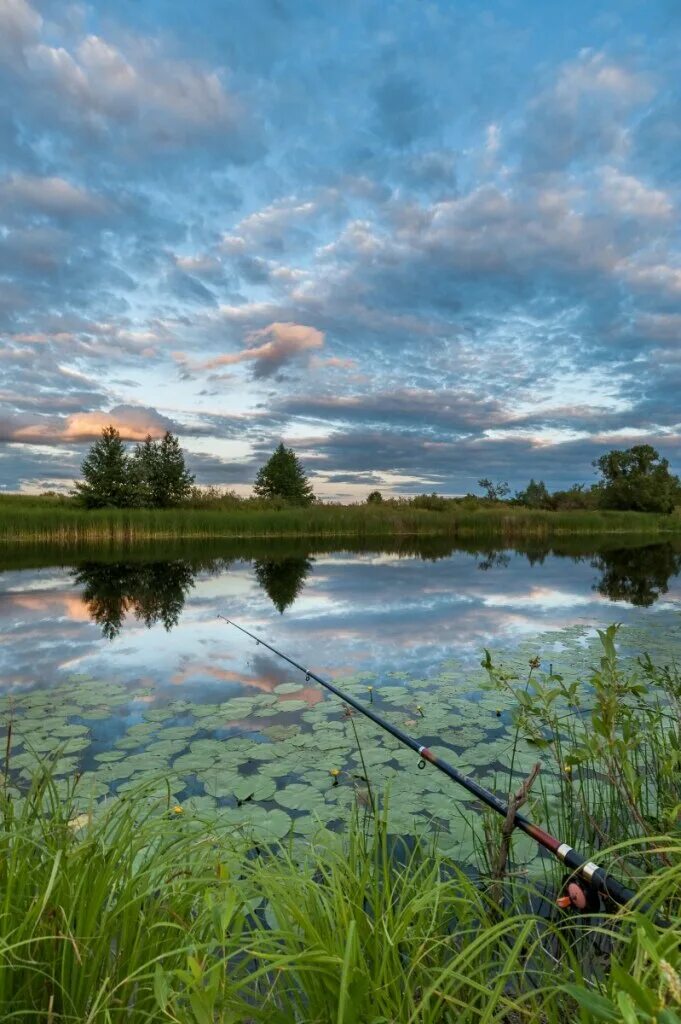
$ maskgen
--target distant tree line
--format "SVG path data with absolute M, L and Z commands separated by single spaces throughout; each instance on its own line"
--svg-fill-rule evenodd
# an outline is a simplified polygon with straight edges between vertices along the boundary
M 280 443 L 256 474 L 252 499 L 245 499 L 233 492 L 194 486 L 194 475 L 188 471 L 178 439 L 169 431 L 158 441 L 149 436 L 128 453 L 117 429 L 108 425 L 90 449 L 82 465 L 83 480 L 75 485 L 77 499 L 87 507 L 164 508 L 186 505 L 197 508 L 225 508 L 266 503 L 268 507 L 308 506 L 317 500 L 300 460 L 293 450 Z M 385 499 L 379 490 L 370 491 L 365 501 L 369 505 L 408 506 L 442 512 L 462 503 L 471 507 L 503 504 L 541 510 L 627 510 L 668 514 L 681 504 L 681 481 L 669 470 L 669 462 L 648 444 L 609 452 L 592 462 L 601 477 L 591 486 L 576 483 L 569 488 L 550 492 L 543 480 L 531 479 L 525 488 L 512 495 L 508 483 L 484 477 L 477 481 L 484 494 L 450 498 L 435 493 Z
M 495 484 L 485 478 L 479 480 L 479 486 L 485 490 L 487 499 L 491 501 L 507 500 L 512 504 L 537 509 L 557 510 L 566 509 L 597 509 L 624 510 L 670 514 L 681 501 L 681 483 L 678 477 L 670 472 L 668 460 L 661 457 L 655 448 L 647 444 L 634 446 L 625 450 L 612 450 L 592 462 L 600 475 L 600 480 L 590 487 L 583 484 L 575 484 L 569 489 L 550 492 L 543 481 L 531 480 L 525 489 L 510 497 L 510 489 L 506 483 Z

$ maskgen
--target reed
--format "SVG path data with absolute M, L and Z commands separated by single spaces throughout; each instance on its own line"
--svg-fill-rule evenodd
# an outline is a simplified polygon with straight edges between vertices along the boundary
M 681 534 L 681 515 L 666 516 L 629 512 L 585 511 L 547 512 L 511 507 L 479 507 L 474 510 L 451 501 L 444 510 L 421 509 L 407 502 L 384 503 L 380 506 L 319 504 L 306 508 L 280 508 L 246 503 L 234 508 L 129 509 L 85 510 L 68 501 L 8 495 L 0 497 L 0 543 L 52 544 L 66 547 L 93 544 L 109 546 L 157 540 L 288 537 L 373 537 L 444 536 L 466 538 L 547 538 L 571 535 L 627 534 L 647 536 Z
M 18 813 L 7 795 L 0 797 L 2 859 L 0 863 L 0 1010 L 4 1021 L 98 1024 L 174 1021 L 182 1024 L 397 1021 L 416 1024 L 523 1020 L 533 1024 L 579 1019 L 580 1007 L 600 1006 L 602 1017 L 583 1010 L 581 1020 L 620 1020 L 616 1009 L 633 976 L 635 998 L 668 1009 L 667 1024 L 678 1022 L 679 919 L 659 930 L 648 915 L 625 912 L 608 921 L 549 917 L 533 913 L 520 890 L 500 909 L 480 883 L 423 842 L 394 844 L 382 815 L 368 828 L 356 817 L 345 838 L 324 834 L 304 847 L 249 850 L 233 837 L 173 814 L 168 804 L 147 801 L 144 790 L 97 813 L 75 816 L 69 798 L 45 775 L 37 778 Z M 645 895 L 659 906 L 681 879 L 681 840 L 670 836 L 656 841 L 675 862 L 652 875 Z M 608 971 L 593 963 L 600 943 L 607 951 Z
M 490 832 L 478 864 L 464 870 L 439 852 L 432 836 L 392 837 L 389 802 L 376 814 L 356 811 L 343 835 L 321 830 L 307 841 L 257 848 L 217 822 L 179 813 L 169 798 L 151 797 L 158 780 L 129 795 L 82 809 L 77 780 L 56 783 L 47 769 L 36 775 L 26 793 L 15 790 L 10 768 L 0 789 L 0 1020 L 62 1024 L 161 1024 L 348 1024 L 398 1022 L 402 1024 L 557 1024 L 570 1021 L 636 1024 L 678 1024 L 681 1020 L 681 792 L 678 672 L 647 659 L 622 665 L 617 656 L 615 630 L 602 634 L 603 656 L 590 681 L 578 685 L 536 671 L 522 684 L 488 662 L 491 684 L 514 693 L 518 734 L 530 734 L 564 776 L 560 789 L 540 795 L 532 813 L 566 838 L 588 840 L 601 861 L 627 873 L 643 902 L 608 916 L 564 914 L 553 906 L 558 877 L 532 879 L 513 869 L 499 884 L 487 871 L 486 860 L 497 838 Z

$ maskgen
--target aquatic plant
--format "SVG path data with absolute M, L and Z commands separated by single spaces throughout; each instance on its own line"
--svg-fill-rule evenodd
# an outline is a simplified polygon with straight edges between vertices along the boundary
M 489 897 L 485 881 L 461 870 L 425 839 L 391 840 L 385 813 L 365 825 L 355 814 L 342 838 L 320 828 L 304 843 L 254 846 L 186 806 L 180 815 L 168 794 L 156 796 L 145 786 L 105 805 L 99 815 L 80 810 L 47 774 L 37 774 L 19 809 L 11 792 L 0 794 L 0 1008 L 2 1020 L 48 1020 L 55 1024 L 176 1021 L 183 1024 L 390 1020 L 423 1024 L 509 1020 L 514 1013 L 529 1024 L 575 1020 L 678 1020 L 680 837 L 658 837 L 649 853 L 652 873 L 643 895 L 670 915 L 670 929 L 656 928 L 650 915 L 629 912 L 594 920 L 554 911 L 525 885 L 509 884 L 501 907 Z M 617 1016 L 631 1004 L 645 1016 Z M 671 865 L 659 868 L 660 850 L 664 849 Z
M 64 547 L 91 544 L 110 545 L 185 538 L 274 537 L 332 537 L 423 536 L 529 538 L 543 538 L 566 535 L 625 534 L 657 535 L 681 533 L 681 515 L 589 510 L 557 512 L 501 506 L 468 508 L 464 503 L 447 502 L 445 509 L 420 508 L 408 502 L 388 502 L 346 506 L 317 504 L 302 508 L 280 507 L 275 503 L 243 503 L 225 508 L 123 509 L 82 509 L 77 506 L 18 495 L 4 495 L 0 497 L 0 542 L 9 543 L 57 544 Z

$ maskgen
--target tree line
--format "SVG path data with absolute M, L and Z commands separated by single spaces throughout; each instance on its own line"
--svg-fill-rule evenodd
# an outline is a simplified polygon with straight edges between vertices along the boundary
M 195 475 L 189 472 L 177 437 L 169 431 L 158 441 L 149 435 L 129 452 L 116 428 L 111 425 L 103 429 L 100 437 L 92 445 L 81 466 L 83 479 L 76 484 L 74 493 L 78 501 L 87 508 L 171 508 L 190 502 L 194 493 Z M 313 489 L 296 454 L 281 443 L 258 472 L 253 489 L 256 496 L 265 500 L 279 499 L 292 504 L 307 505 L 315 500 Z
M 550 492 L 543 481 L 531 479 L 527 487 L 511 496 L 507 482 L 494 483 L 486 477 L 477 481 L 490 502 L 504 501 L 529 508 L 550 510 L 573 509 L 604 509 L 624 511 L 636 511 L 669 514 L 681 503 L 681 482 L 678 476 L 671 473 L 668 460 L 661 457 L 652 445 L 642 444 L 623 450 L 612 450 L 592 462 L 600 478 L 594 485 L 575 484 L 569 489 Z
M 608 452 L 592 462 L 601 478 L 591 486 L 576 483 L 571 488 L 550 492 L 543 480 L 531 479 L 526 487 L 512 495 L 508 483 L 483 477 L 478 482 L 484 496 L 470 494 L 462 498 L 449 498 L 433 493 L 404 498 L 384 498 L 379 490 L 371 491 L 366 500 L 368 505 L 390 504 L 445 511 L 454 504 L 504 504 L 540 510 L 628 510 L 668 514 L 681 504 L 681 481 L 670 470 L 668 460 L 661 457 L 655 448 L 647 444 Z M 115 427 L 108 426 L 93 444 L 82 464 L 83 479 L 74 486 L 77 499 L 87 507 L 148 508 L 168 508 L 186 504 L 205 507 L 225 503 L 239 504 L 243 500 L 233 493 L 226 495 L 214 488 L 201 489 L 194 486 L 195 476 L 188 471 L 178 438 L 169 431 L 158 441 L 149 436 L 129 453 Z M 307 507 L 317 499 L 300 460 L 293 450 L 281 443 L 258 471 L 253 488 L 255 499 Z

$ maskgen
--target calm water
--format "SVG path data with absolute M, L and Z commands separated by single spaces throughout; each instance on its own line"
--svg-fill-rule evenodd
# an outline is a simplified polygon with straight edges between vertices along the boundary
M 219 614 L 230 616 L 311 667 L 334 676 L 396 671 L 425 676 L 449 658 L 477 664 L 483 646 L 509 652 L 522 640 L 573 625 L 595 627 L 615 622 L 644 622 L 681 607 L 681 542 L 584 550 L 583 542 L 556 548 L 462 550 L 433 541 L 396 550 L 388 544 L 337 551 L 286 544 L 137 549 L 115 560 L 92 556 L 43 555 L 15 550 L 0 565 L 0 668 L 3 690 L 50 686 L 75 674 L 153 687 L 157 696 L 215 700 L 248 687 L 266 691 L 290 677 L 290 672 L 218 619 Z
M 280 542 L 136 549 L 102 558 L 101 552 L 74 556 L 14 549 L 3 553 L 0 565 L 0 706 L 3 726 L 13 717 L 14 767 L 28 778 L 34 754 L 60 754 L 58 773 L 66 780 L 85 770 L 93 797 L 134 787 L 151 772 L 173 780 L 173 796 L 197 813 L 211 810 L 262 835 L 309 834 L 309 820 L 331 825 L 343 819 L 361 781 L 355 739 L 338 703 L 217 617 L 227 615 L 311 668 L 346 684 L 427 742 L 447 745 L 461 767 L 494 784 L 483 772 L 503 770 L 508 746 L 508 714 L 497 715 L 499 697 L 480 694 L 482 649 L 489 648 L 526 671 L 528 655 L 539 653 L 545 667 L 562 658 L 572 666 L 581 649 L 590 659 L 589 638 L 597 627 L 624 622 L 623 643 L 635 652 L 671 638 L 679 644 L 681 624 L 681 542 L 639 546 L 611 541 L 597 550 L 573 539 L 559 547 L 514 549 L 456 548 L 442 541 L 333 548 Z M 414 772 L 413 755 L 405 758 L 380 736 L 364 732 L 372 771 L 382 779 L 400 773 L 400 830 L 411 829 L 416 815 L 431 814 L 445 824 L 457 855 L 464 856 L 463 821 L 453 822 L 450 795 L 441 793 L 438 773 Z M 341 784 L 330 786 L 330 767 L 342 769 Z

